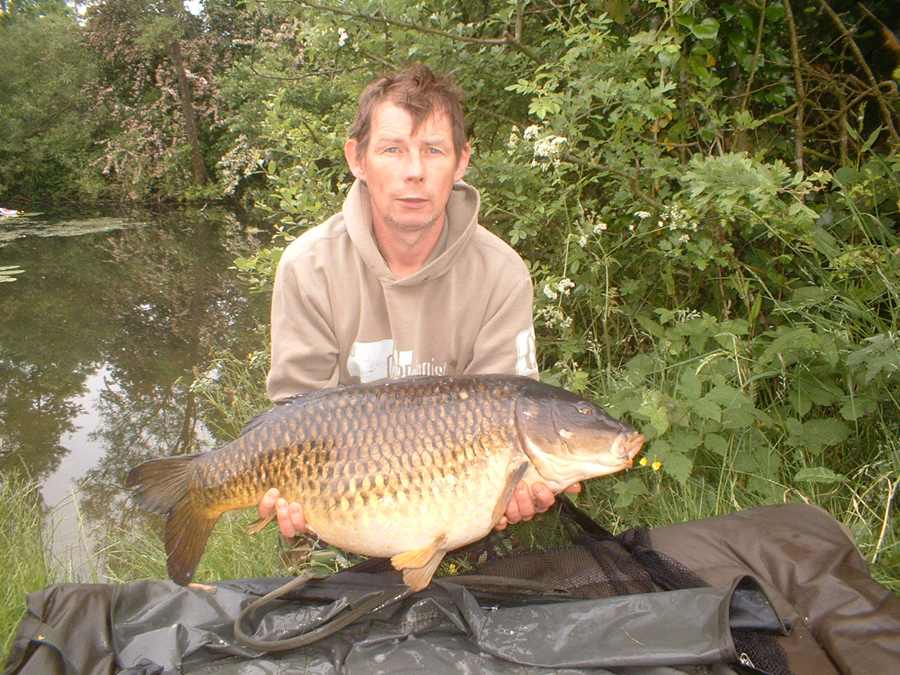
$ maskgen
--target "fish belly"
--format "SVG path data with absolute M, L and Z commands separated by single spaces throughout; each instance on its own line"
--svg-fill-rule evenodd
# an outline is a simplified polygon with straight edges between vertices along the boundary
M 440 537 L 445 537 L 444 550 L 452 550 L 479 539 L 489 533 L 494 525 L 495 508 L 504 491 L 509 474 L 510 456 L 505 453 L 485 458 L 469 471 L 435 477 L 418 485 L 400 486 L 380 496 L 344 495 L 334 503 L 304 503 L 304 511 L 310 528 L 328 543 L 348 551 L 374 557 L 390 557 L 403 552 L 426 548 Z

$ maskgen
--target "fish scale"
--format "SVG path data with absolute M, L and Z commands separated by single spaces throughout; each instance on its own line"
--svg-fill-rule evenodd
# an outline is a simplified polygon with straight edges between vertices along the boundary
M 498 522 L 519 479 L 544 482 L 556 492 L 577 481 L 627 468 L 644 440 L 639 434 L 573 393 L 522 377 L 489 375 L 485 376 L 421 377 L 314 392 L 276 408 L 254 421 L 240 437 L 218 449 L 199 456 L 155 459 L 132 469 L 126 481 L 141 506 L 167 516 L 165 539 L 170 577 L 182 584 L 191 580 L 216 519 L 226 510 L 256 506 L 269 488 L 276 487 L 284 498 L 301 503 L 309 528 L 329 543 L 359 554 L 390 557 L 414 590 L 426 585 L 446 552 L 484 536 Z

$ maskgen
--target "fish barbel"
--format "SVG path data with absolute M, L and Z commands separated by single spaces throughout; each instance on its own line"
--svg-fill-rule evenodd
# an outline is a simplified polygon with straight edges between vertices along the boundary
M 131 469 L 126 481 L 143 509 L 166 515 L 165 536 L 168 575 L 182 586 L 191 580 L 214 524 L 224 511 L 257 506 L 266 491 L 275 486 L 287 500 L 301 503 L 309 528 L 323 540 L 349 552 L 390 559 L 413 591 L 426 587 L 445 553 L 486 536 L 500 519 L 519 480 L 544 482 L 556 493 L 577 482 L 628 468 L 645 440 L 640 433 L 607 415 L 600 407 L 565 390 L 522 377 L 498 375 L 419 377 L 316 391 L 260 415 L 236 440 L 208 453 L 151 460 Z

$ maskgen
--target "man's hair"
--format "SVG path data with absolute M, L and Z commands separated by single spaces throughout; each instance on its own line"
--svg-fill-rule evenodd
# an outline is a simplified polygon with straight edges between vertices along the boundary
M 436 74 L 423 64 L 414 63 L 397 72 L 380 77 L 369 84 L 360 96 L 356 117 L 348 135 L 357 141 L 357 156 L 362 156 L 369 142 L 372 116 L 375 109 L 379 104 L 388 101 L 406 110 L 413 117 L 414 131 L 435 112 L 447 114 L 451 124 L 455 154 L 458 159 L 466 142 L 465 127 L 462 106 L 463 93 L 450 75 Z

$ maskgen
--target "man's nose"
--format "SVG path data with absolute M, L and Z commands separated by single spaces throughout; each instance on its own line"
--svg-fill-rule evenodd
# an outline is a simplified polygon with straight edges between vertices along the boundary
M 405 178 L 408 180 L 422 180 L 424 176 L 424 164 L 419 152 L 410 152 L 407 156 L 407 161 L 405 167 Z

